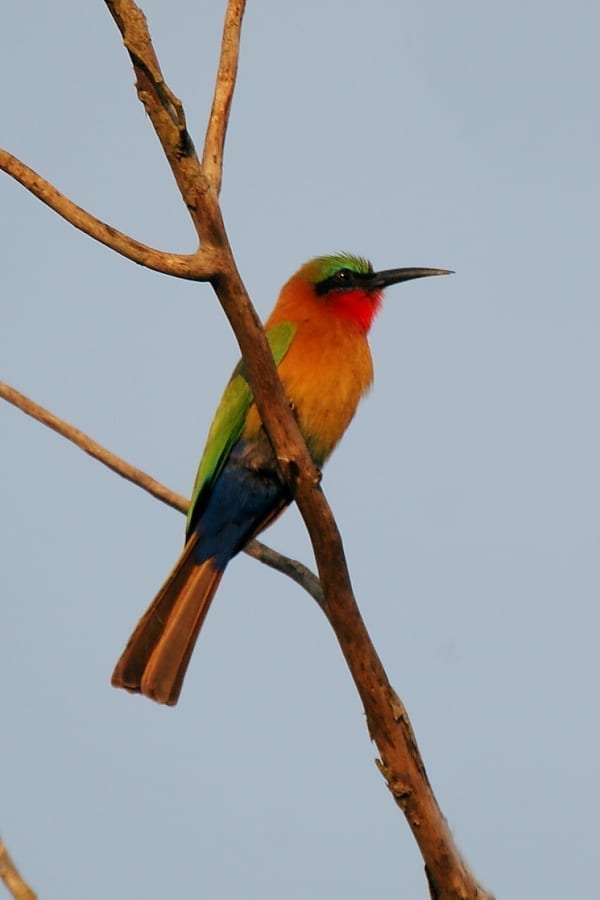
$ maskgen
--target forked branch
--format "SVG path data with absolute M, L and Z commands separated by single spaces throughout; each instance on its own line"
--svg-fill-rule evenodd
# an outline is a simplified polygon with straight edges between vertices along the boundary
M 191 255 L 170 253 L 154 249 L 138 241 L 95 217 L 65 196 L 53 185 L 24 163 L 5 150 L 0 149 L 0 168 L 22 185 L 35 196 L 76 228 L 123 256 L 144 267 L 172 276 L 197 281 L 209 281 L 218 271 L 214 255 L 209 246 Z

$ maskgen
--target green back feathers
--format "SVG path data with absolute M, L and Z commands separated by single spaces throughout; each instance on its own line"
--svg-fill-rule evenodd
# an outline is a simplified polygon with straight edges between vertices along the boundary
M 241 435 L 248 411 L 252 405 L 253 397 L 244 362 L 240 360 L 227 385 L 216 412 L 209 432 L 205 448 L 196 477 L 186 523 L 186 530 L 189 529 L 194 512 L 205 490 L 215 482 L 223 467 L 233 447 Z M 277 367 L 285 356 L 296 332 L 296 324 L 285 322 L 274 326 L 267 331 L 267 339 Z

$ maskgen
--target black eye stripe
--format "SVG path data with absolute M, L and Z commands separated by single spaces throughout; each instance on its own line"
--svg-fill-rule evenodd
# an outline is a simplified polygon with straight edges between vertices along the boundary
M 371 278 L 371 273 L 362 273 L 356 272 L 348 268 L 342 268 L 330 276 L 315 285 L 315 292 L 319 295 L 324 295 L 330 292 L 338 290 L 348 290 L 359 287 L 364 287 L 366 282 Z

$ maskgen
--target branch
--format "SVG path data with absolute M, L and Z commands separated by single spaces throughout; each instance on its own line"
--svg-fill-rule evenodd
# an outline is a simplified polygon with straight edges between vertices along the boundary
M 36 900 L 37 896 L 24 880 L 13 861 L 2 839 L 0 837 L 0 877 L 10 893 L 15 900 Z
M 217 195 L 220 195 L 222 176 L 224 145 L 237 74 L 242 20 L 245 8 L 245 0 L 234 0 L 228 4 L 224 26 L 220 59 L 216 81 L 213 101 L 206 134 L 202 162 L 202 168 Z
M 76 228 L 123 256 L 150 269 L 180 278 L 198 281 L 209 281 L 218 270 L 214 255 L 208 247 L 190 255 L 168 253 L 149 247 L 98 219 L 63 195 L 53 185 L 24 163 L 5 150 L 0 149 L 0 168 L 26 188 L 30 192 Z
M 214 119 L 209 126 L 201 165 L 188 132 L 182 103 L 171 91 L 163 78 L 144 15 L 133 0 L 104 0 L 119 29 L 134 68 L 137 92 L 159 139 L 201 243 L 201 252 L 209 255 L 213 269 L 204 268 L 202 277 L 211 281 L 236 336 L 248 371 L 257 407 L 283 474 L 293 491 L 313 544 L 323 593 L 320 601 L 334 630 L 362 700 L 371 737 L 376 742 L 381 757 L 378 764 L 395 799 L 404 812 L 423 856 L 431 897 L 435 900 L 489 900 L 490 896 L 477 883 L 458 850 L 431 789 L 406 711 L 392 688 L 368 634 L 354 597 L 339 531 L 319 483 L 319 477 L 287 402 L 260 322 L 240 278 L 227 236 L 218 200 L 226 126 L 235 83 L 244 0 L 229 0 L 213 106 Z M 135 262 L 142 262 L 137 244 Z
M 159 500 L 186 514 L 188 505 L 186 498 L 171 491 L 141 470 L 136 468 L 103 447 L 83 432 L 58 417 L 4 382 L 0 382 L 0 398 L 4 399 L 30 416 L 69 440 L 89 455 L 103 464 L 122 477 L 136 484 Z
M 431 896 L 437 900 L 491 897 L 478 884 L 458 850 L 430 786 L 407 714 L 392 688 L 367 631 L 354 598 L 341 539 L 334 517 L 319 484 L 319 477 L 283 391 L 264 332 L 235 265 L 218 202 L 217 189 L 200 166 L 186 130 L 181 105 L 166 86 L 153 49 L 145 18 L 132 0 L 106 0 L 122 34 L 137 77 L 137 91 L 158 136 L 201 240 L 220 250 L 221 272 L 212 284 L 233 329 L 248 371 L 257 407 L 281 469 L 292 490 L 308 530 L 314 550 L 324 597 L 324 606 L 364 705 L 369 731 L 380 752 L 380 768 L 395 799 L 404 812 L 425 861 Z M 230 48 L 238 46 L 244 4 L 238 0 L 229 0 L 219 73 L 228 68 L 224 59 Z M 210 127 L 208 140 L 214 171 L 222 171 L 222 145 L 214 144 Z
M 187 127 L 182 103 L 169 88 L 164 79 L 152 43 L 145 15 L 133 0 L 104 0 L 121 34 L 135 73 L 137 93 L 153 126 L 203 247 L 218 243 L 219 232 L 214 232 L 210 220 L 202 213 L 204 196 L 213 189 L 201 166 Z M 220 168 L 221 162 L 218 158 L 214 163 Z
M 307 566 L 300 562 L 277 552 L 258 540 L 254 539 L 244 548 L 244 552 L 267 566 L 287 576 L 294 581 L 308 593 L 319 605 L 324 612 L 325 606 L 323 593 L 319 579 Z
M 143 471 L 133 466 L 98 443 L 86 434 L 49 411 L 7 384 L 0 381 L 0 397 L 64 437 L 95 459 L 125 479 L 137 485 L 160 501 L 186 515 L 188 510 L 189 502 L 185 497 L 172 491 Z M 261 542 L 254 540 L 245 548 L 245 552 L 251 557 L 289 577 L 308 592 L 321 606 L 323 602 L 322 593 L 318 579 L 308 568 L 301 563 L 277 552 Z

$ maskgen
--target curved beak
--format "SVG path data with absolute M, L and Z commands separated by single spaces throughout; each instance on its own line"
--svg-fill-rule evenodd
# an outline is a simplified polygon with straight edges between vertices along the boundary
M 374 291 L 378 290 L 382 290 L 391 285 L 401 282 L 420 278 L 441 275 L 454 274 L 453 270 L 449 270 L 434 268 L 420 268 L 400 268 L 385 270 L 379 272 L 375 272 L 369 279 L 369 288 Z

